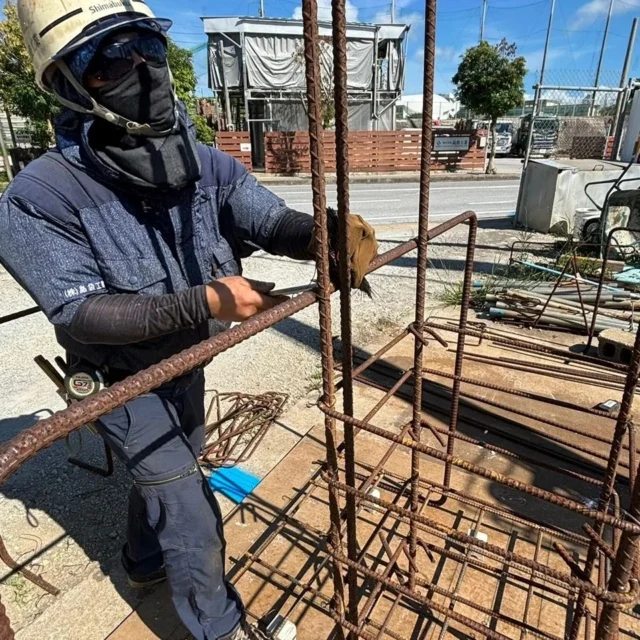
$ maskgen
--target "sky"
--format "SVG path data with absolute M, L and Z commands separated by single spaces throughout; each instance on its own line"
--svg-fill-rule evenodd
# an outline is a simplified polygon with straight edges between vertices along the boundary
M 547 84 L 591 85 L 594 79 L 610 0 L 557 0 L 547 66 Z M 526 57 L 528 72 L 525 89 L 530 95 L 541 65 L 551 4 L 551 0 L 488 0 L 485 39 L 496 44 L 503 38 L 518 45 L 518 54 Z M 436 68 L 435 89 L 437 93 L 448 93 L 454 89 L 451 81 L 465 49 L 478 43 L 483 0 L 439 0 L 436 45 Z M 188 48 L 195 47 L 205 40 L 201 16 L 258 16 L 259 0 L 237 0 L 230 2 L 221 0 L 178 2 L 174 0 L 147 0 L 157 15 L 174 19 L 172 34 L 178 44 Z M 615 0 L 603 66 L 602 85 L 618 85 L 633 17 L 640 17 L 640 0 Z M 396 21 L 410 24 L 405 95 L 422 93 L 422 80 L 424 41 L 424 0 L 396 0 Z M 386 23 L 390 21 L 390 3 L 383 0 L 347 0 L 349 21 Z M 293 0 L 264 0 L 266 17 L 300 18 L 300 2 Z M 196 55 L 196 70 L 199 77 L 199 92 L 208 96 L 206 51 Z M 631 76 L 640 77 L 640 43 L 636 47 Z M 318 0 L 321 17 L 330 20 L 330 0 Z

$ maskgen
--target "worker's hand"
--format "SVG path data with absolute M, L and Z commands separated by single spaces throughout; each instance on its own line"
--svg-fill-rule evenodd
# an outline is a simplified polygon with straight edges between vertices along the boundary
M 268 294 L 274 289 L 275 284 L 251 280 L 238 276 L 232 276 L 216 280 L 207 285 L 207 296 L 210 312 L 213 317 L 221 321 L 240 322 L 250 318 L 260 312 L 268 310 L 287 300 L 286 296 L 272 296 Z

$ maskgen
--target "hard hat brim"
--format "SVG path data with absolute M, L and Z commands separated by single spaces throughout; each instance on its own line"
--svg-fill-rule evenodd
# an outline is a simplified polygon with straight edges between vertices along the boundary
M 133 16 L 130 14 L 123 14 L 113 16 L 99 23 L 94 23 L 66 46 L 57 54 L 53 60 L 60 60 L 70 53 L 81 47 L 87 42 L 97 37 L 105 35 L 124 26 L 133 26 L 147 24 L 152 24 L 156 26 L 161 33 L 167 33 L 173 24 L 172 20 L 168 19 L 144 16 L 143 15 Z

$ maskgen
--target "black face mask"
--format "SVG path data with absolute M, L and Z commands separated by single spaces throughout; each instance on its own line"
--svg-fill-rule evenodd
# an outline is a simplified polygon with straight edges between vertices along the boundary
M 157 131 L 165 131 L 173 128 L 176 121 L 174 94 L 168 65 L 141 63 L 115 84 L 111 83 L 102 87 L 91 90 L 92 95 L 97 102 L 115 114 L 140 124 L 147 124 Z

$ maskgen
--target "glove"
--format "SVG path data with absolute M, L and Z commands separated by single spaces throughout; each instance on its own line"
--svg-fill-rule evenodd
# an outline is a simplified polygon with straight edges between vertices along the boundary
M 378 254 L 378 242 L 377 242 L 374 229 L 359 215 L 350 215 L 349 220 L 349 253 L 352 276 L 352 288 L 361 289 L 365 279 L 365 275 L 369 266 L 373 260 Z
M 348 220 L 349 226 L 349 254 L 351 270 L 351 286 L 362 291 L 371 297 L 371 288 L 365 277 L 368 268 L 371 262 L 378 254 L 378 243 L 376 239 L 374 230 L 360 215 L 350 215 Z M 333 283 L 339 285 L 339 263 L 338 259 L 339 247 L 339 229 L 337 212 L 329 207 L 327 210 L 328 218 L 330 265 L 330 276 Z M 309 255 L 314 256 L 316 251 L 315 238 L 313 238 L 308 249 Z

